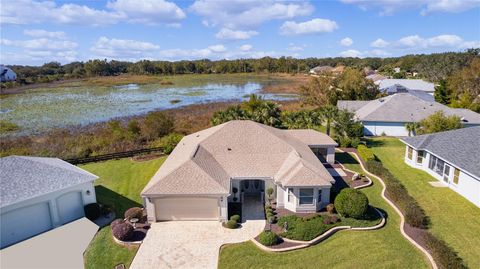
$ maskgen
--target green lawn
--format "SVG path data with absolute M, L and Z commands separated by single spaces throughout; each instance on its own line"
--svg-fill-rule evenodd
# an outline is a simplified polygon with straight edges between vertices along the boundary
M 140 193 L 143 188 L 158 169 L 165 159 L 165 157 L 143 162 L 135 162 L 128 159 L 114 160 L 84 165 L 80 167 L 100 177 L 96 182 L 96 193 L 98 202 L 114 206 L 118 218 L 123 218 L 123 214 L 125 210 L 131 207 L 141 205 L 141 200 Z M 106 226 L 97 233 L 84 254 L 86 268 L 113 268 L 116 264 L 123 263 L 128 267 L 131 263 L 137 251 L 137 247 L 124 247 L 117 244 L 112 239 L 110 226 Z
M 402 237 L 399 230 L 399 217 L 394 211 L 380 196 L 381 186 L 374 178 L 374 185 L 362 190 L 368 197 L 371 205 L 385 210 L 387 217 L 387 223 L 384 228 L 372 231 L 339 231 L 326 240 L 314 246 L 305 249 L 282 253 L 271 253 L 263 251 L 250 242 L 228 245 L 222 248 L 220 255 L 219 268 L 319 268 L 323 267 L 332 268 L 428 268 L 428 263 L 422 254 Z M 348 161 L 347 166 L 351 170 L 359 169 L 358 163 L 347 156 L 341 156 Z
M 431 186 L 428 182 L 437 180 L 427 173 L 410 167 L 404 163 L 404 158 L 405 148 L 404 144 L 397 139 L 391 138 L 377 138 L 370 140 L 369 144 L 375 154 L 382 162 L 385 167 L 403 183 L 409 192 L 419 203 L 431 220 L 431 225 L 430 229 L 433 234 L 444 240 L 454 248 L 464 260 L 470 268 L 480 268 L 480 209 L 452 190 L 445 188 L 436 188 Z

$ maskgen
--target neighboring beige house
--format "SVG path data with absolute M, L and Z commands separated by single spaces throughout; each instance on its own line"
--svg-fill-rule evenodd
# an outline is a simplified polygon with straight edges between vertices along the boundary
M 282 130 L 251 121 L 243 120 L 235 120 L 184 137 L 150 181 L 141 193 L 146 208 L 149 221 L 176 220 L 226 220 L 228 215 L 228 202 L 236 200 L 242 202 L 244 196 L 259 196 L 264 200 L 266 188 L 274 187 L 277 205 L 295 212 L 313 212 L 321 209 L 330 202 L 330 189 L 335 181 L 322 163 L 322 161 L 333 163 L 336 143 L 328 135 L 312 130 Z M 237 194 L 232 193 L 234 188 L 238 190 Z

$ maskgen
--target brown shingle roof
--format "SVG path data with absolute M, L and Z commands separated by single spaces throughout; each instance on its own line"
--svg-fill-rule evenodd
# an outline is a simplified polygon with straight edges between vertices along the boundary
M 281 130 L 251 121 L 231 121 L 184 137 L 144 189 L 141 195 L 146 196 L 169 194 L 229 194 L 230 179 L 235 177 L 272 178 L 278 183 L 284 186 L 330 186 L 334 180 L 308 146 L 308 144 L 322 145 L 327 143 L 333 145 L 334 141 L 324 134 L 311 130 L 301 130 L 293 132 L 289 130 Z M 299 138 L 309 140 L 303 142 Z

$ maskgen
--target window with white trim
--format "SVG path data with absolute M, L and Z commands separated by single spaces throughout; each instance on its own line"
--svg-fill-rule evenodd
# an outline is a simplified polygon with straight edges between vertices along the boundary
M 459 180 L 460 172 L 460 170 L 456 168 L 454 168 L 454 173 L 453 182 L 456 184 L 458 184 Z
M 417 153 L 417 164 L 421 164 L 423 163 L 424 155 L 425 152 L 423 150 L 419 150 Z
M 408 146 L 408 148 L 407 155 L 408 159 L 412 160 L 413 152 L 413 148 Z
M 312 205 L 313 203 L 314 193 L 313 188 L 300 188 L 299 191 L 299 204 L 302 205 Z

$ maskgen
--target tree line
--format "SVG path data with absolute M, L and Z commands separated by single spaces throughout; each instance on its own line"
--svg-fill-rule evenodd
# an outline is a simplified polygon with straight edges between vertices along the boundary
M 52 62 L 39 66 L 9 65 L 17 74 L 17 84 L 21 85 L 35 83 L 39 83 L 74 78 L 81 78 L 97 76 L 114 76 L 123 74 L 146 75 L 206 74 L 215 73 L 223 74 L 228 73 L 306 73 L 312 68 L 318 66 L 345 66 L 360 69 L 366 68 L 380 71 L 388 75 L 396 67 L 400 67 L 403 72 L 416 72 L 420 77 L 433 82 L 438 82 L 458 70 L 466 66 L 480 54 L 480 49 L 470 49 L 463 52 L 450 52 L 430 54 L 407 55 L 400 57 L 378 58 L 373 57 L 365 58 L 340 57 L 328 58 L 310 58 L 300 59 L 289 57 L 281 57 L 277 58 L 267 57 L 256 59 L 217 60 L 213 61 L 208 59 L 185 61 L 157 61 L 143 60 L 136 62 L 131 62 L 101 59 L 90 60 L 85 62 L 74 62 L 63 65 L 57 62 Z M 2 86 L 10 86 L 5 84 Z

